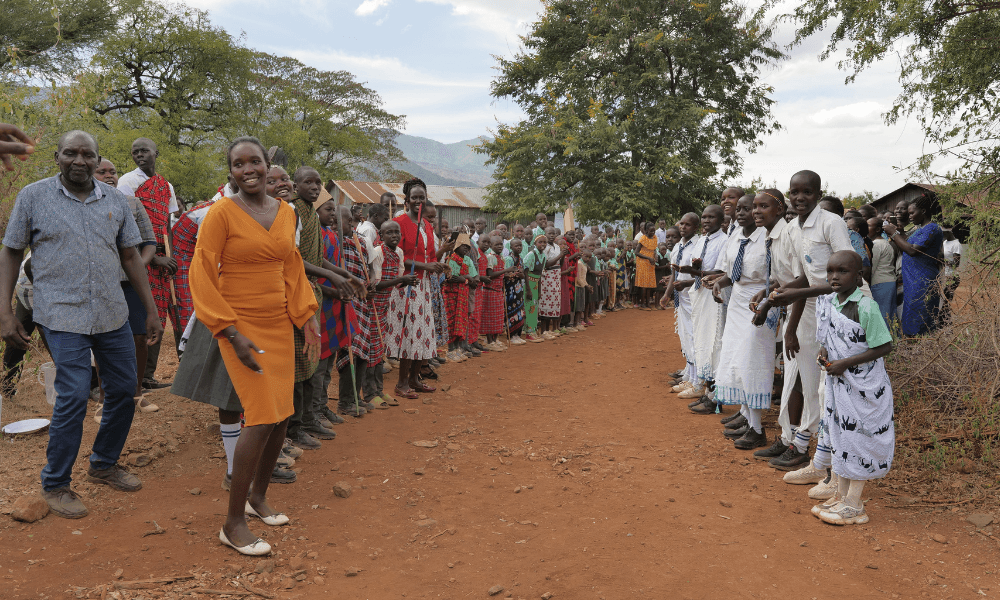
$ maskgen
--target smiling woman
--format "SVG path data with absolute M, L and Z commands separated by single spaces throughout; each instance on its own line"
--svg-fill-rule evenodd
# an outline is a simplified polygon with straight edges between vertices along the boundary
M 228 517 L 219 535 L 221 542 L 246 555 L 269 554 L 271 546 L 250 533 L 244 513 L 261 517 L 268 524 L 285 524 L 289 519 L 269 506 L 265 496 L 293 409 L 294 361 L 293 325 L 307 329 L 306 351 L 318 353 L 318 345 L 307 342 L 313 338 L 318 342 L 318 327 L 313 317 L 318 307 L 294 241 L 296 217 L 290 205 L 267 195 L 265 178 L 269 167 L 263 146 L 254 138 L 239 138 L 231 145 L 227 154 L 231 180 L 240 189 L 234 198 L 222 198 L 212 207 L 201 225 L 190 273 L 192 295 L 199 320 L 221 341 L 219 349 L 243 407 L 246 425 L 239 438 L 234 459 Z M 247 498 L 252 481 L 253 493 Z

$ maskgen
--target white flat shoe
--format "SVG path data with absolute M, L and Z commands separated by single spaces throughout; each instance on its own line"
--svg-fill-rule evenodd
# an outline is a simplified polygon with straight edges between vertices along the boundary
M 289 523 L 290 519 L 283 513 L 277 513 L 273 515 L 265 517 L 258 514 L 254 508 L 250 504 L 247 500 L 245 507 L 245 514 L 261 519 L 266 524 L 272 526 L 280 526 Z
M 249 545 L 238 547 L 231 542 L 225 534 L 224 529 L 220 529 L 219 538 L 221 543 L 234 549 L 241 554 L 249 556 L 262 556 L 270 554 L 271 550 L 271 546 L 266 542 L 259 538 Z

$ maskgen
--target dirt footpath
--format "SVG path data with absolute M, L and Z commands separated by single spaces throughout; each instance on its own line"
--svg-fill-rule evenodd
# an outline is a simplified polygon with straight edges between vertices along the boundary
M 811 515 L 806 486 L 788 486 L 767 465 L 731 448 L 714 416 L 693 416 L 675 395 L 663 393 L 667 374 L 681 365 L 671 312 L 628 311 L 610 315 L 588 331 L 443 368 L 440 383 L 451 388 L 337 427 L 338 438 L 297 461 L 298 483 L 271 486 L 271 503 L 293 517 L 291 526 L 269 529 L 258 521 L 250 525 L 277 549 L 272 562 L 241 557 L 217 542 L 227 495 L 218 486 L 226 468 L 212 409 L 159 392 L 154 396 L 162 411 L 136 417 L 126 459 L 144 482 L 144 490 L 130 495 L 82 483 L 86 452 L 78 459 L 76 484 L 92 514 L 75 522 L 51 516 L 27 526 L 0 515 L 0 598 L 27 598 L 247 598 L 486 598 L 493 587 L 499 598 L 631 599 L 636 598 L 975 598 L 1000 596 L 996 542 L 990 527 L 977 531 L 959 508 L 902 506 L 877 483 L 865 489 L 870 524 L 845 529 L 826 525 Z M 0 443 L 0 509 L 6 514 L 20 494 L 36 492 L 46 438 L 35 436 Z M 4 406 L 5 421 L 43 410 L 42 390 L 27 373 L 16 401 Z M 338 481 L 352 486 L 350 498 L 336 498 L 331 490 Z M 85 445 L 92 441 L 97 425 L 87 419 Z

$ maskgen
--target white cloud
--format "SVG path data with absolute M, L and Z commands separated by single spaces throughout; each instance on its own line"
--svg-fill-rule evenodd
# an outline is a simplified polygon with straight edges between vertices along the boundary
M 392 0 L 365 0 L 355 9 L 354 14 L 358 16 L 367 16 L 372 14 L 380 8 L 389 4 Z
M 340 69 L 349 71 L 355 74 L 359 80 L 377 80 L 394 84 L 413 84 L 424 86 L 455 88 L 464 88 L 488 91 L 490 82 L 487 78 L 465 80 L 443 79 L 423 72 L 407 65 L 398 58 L 394 57 L 353 55 L 336 50 L 319 51 L 286 49 L 280 52 L 317 68 L 324 69 Z
M 529 25 L 536 20 L 543 8 L 539 0 L 418 0 L 416 1 L 451 6 L 453 15 L 463 18 L 467 25 L 492 33 L 499 38 L 509 43 L 517 43 L 518 35 L 526 33 Z
M 860 127 L 882 124 L 881 119 L 882 106 L 878 102 L 866 101 L 839 106 L 831 109 L 823 109 L 813 114 L 810 118 L 812 122 L 822 127 L 835 128 Z

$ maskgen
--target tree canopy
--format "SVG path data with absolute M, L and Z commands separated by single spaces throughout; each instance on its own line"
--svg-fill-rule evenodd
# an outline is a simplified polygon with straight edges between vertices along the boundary
M 323 178 L 395 179 L 400 175 L 392 166 L 404 157 L 394 142 L 406 118 L 385 111 L 381 97 L 346 71 L 322 71 L 290 58 L 262 53 L 246 46 L 244 39 L 212 23 L 207 12 L 184 5 L 135 0 L 83 0 L 70 11 L 59 2 L 59 10 L 51 13 L 51 0 L 10 0 L 28 8 L 38 40 L 30 56 L 20 45 L 15 55 L 18 62 L 0 62 L 0 114 L 41 138 L 39 150 L 26 167 L 24 178 L 53 173 L 49 152 L 60 132 L 75 127 L 94 133 L 104 154 L 123 172 L 133 168 L 129 149 L 135 137 L 148 137 L 157 142 L 160 155 L 157 167 L 174 185 L 179 197 L 190 203 L 207 198 L 226 180 L 224 151 L 230 140 L 242 135 L 256 135 L 266 146 L 282 146 L 293 168 L 303 165 L 315 166 Z M 83 23 L 80 5 L 90 7 L 89 15 L 106 14 L 106 21 L 92 22 L 84 35 L 74 23 Z M 24 80 L 53 79 L 50 88 L 25 86 Z M 7 21 L 0 22 L 0 43 L 13 48 L 6 37 Z M 67 71 L 69 60 L 77 60 L 85 52 L 90 59 Z M 55 23 L 62 23 L 62 37 L 49 33 Z M 0 15 L 9 7 L 4 0 Z
M 489 186 L 489 209 L 520 217 L 563 209 L 571 200 L 580 222 L 625 220 L 674 214 L 717 197 L 717 182 L 740 173 L 742 152 L 755 150 L 761 137 L 779 128 L 771 113 L 771 88 L 759 80 L 761 70 L 784 56 L 771 39 L 772 28 L 763 15 L 767 5 L 753 12 L 731 1 L 683 2 L 676 0 L 553 0 L 522 41 L 524 50 L 509 60 L 497 56 L 499 75 L 491 85 L 494 97 L 514 99 L 528 116 L 518 124 L 499 124 L 494 139 L 479 146 L 495 169 L 495 183 Z

